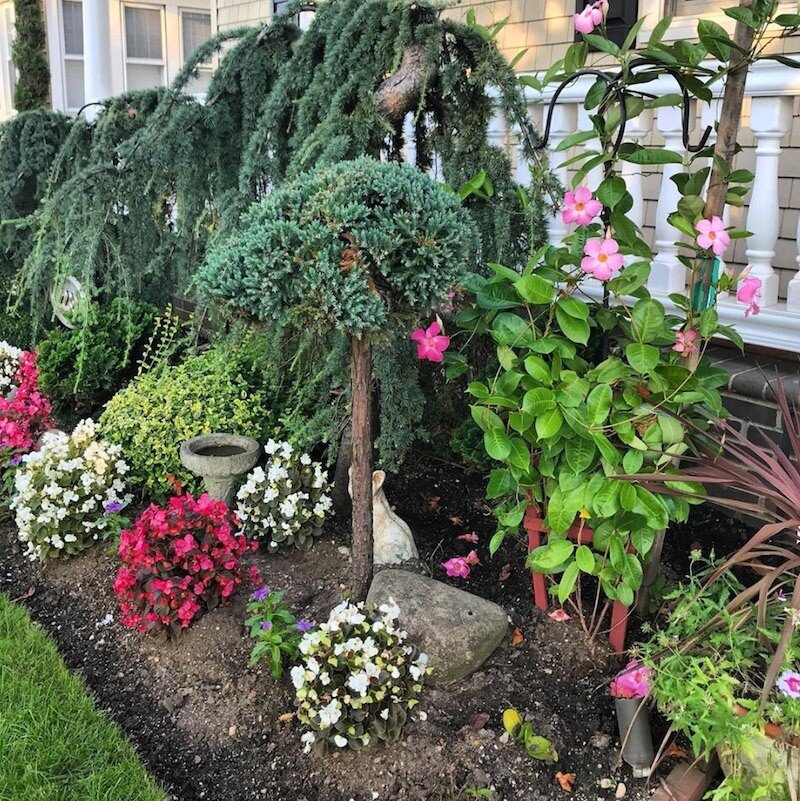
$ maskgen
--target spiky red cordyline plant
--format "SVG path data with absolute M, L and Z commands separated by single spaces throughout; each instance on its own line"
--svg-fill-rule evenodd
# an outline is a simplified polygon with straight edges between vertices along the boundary
M 760 442 L 751 441 L 727 421 L 723 420 L 711 431 L 703 431 L 687 420 L 681 420 L 696 436 L 698 456 L 683 457 L 680 472 L 629 475 L 620 478 L 637 481 L 652 491 L 692 498 L 702 497 L 724 508 L 752 513 L 766 522 L 751 538 L 710 575 L 707 586 L 733 567 L 749 568 L 759 576 L 757 581 L 734 598 L 728 605 L 729 613 L 749 602 L 756 602 L 759 624 L 763 623 L 769 596 L 787 582 L 793 584 L 792 607 L 800 611 L 800 414 L 788 398 L 783 383 L 779 379 L 769 383 L 782 414 L 784 430 L 788 438 L 791 454 L 787 455 L 776 441 L 758 429 Z M 788 615 L 762 690 L 761 703 L 765 703 L 779 673 L 785 652 L 794 630 L 793 618 Z M 714 490 L 719 487 L 736 490 L 755 496 L 764 501 L 763 505 L 728 497 Z M 686 481 L 702 484 L 705 494 L 686 491 Z M 716 621 L 712 621 L 691 639 L 694 644 Z

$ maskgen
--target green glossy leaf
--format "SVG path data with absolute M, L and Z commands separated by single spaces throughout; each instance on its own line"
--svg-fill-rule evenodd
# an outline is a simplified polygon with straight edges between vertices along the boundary
M 579 569 L 584 573 L 591 574 L 594 572 L 596 563 L 596 558 L 591 548 L 585 545 L 580 545 L 575 554 L 575 561 Z
M 523 397 L 523 410 L 536 418 L 549 411 L 555 409 L 556 405 L 555 397 L 553 391 L 544 387 L 540 387 L 529 390 Z
M 644 344 L 638 342 L 627 345 L 625 350 L 626 358 L 629 363 L 638 373 L 643 374 L 651 372 L 658 364 L 660 360 L 660 352 L 658 348 L 652 345 Z
M 600 425 L 605 422 L 609 414 L 613 397 L 613 392 L 611 388 L 608 384 L 598 384 L 589 394 L 587 400 L 587 408 L 589 420 L 593 425 Z
M 560 566 L 571 557 L 575 546 L 567 540 L 553 540 L 544 545 L 534 550 L 530 555 L 529 560 L 529 564 L 540 572 L 548 572 Z
M 487 453 L 494 459 L 498 461 L 502 461 L 508 458 L 511 452 L 511 442 L 505 431 L 497 428 L 492 428 L 484 433 L 484 445 Z
M 650 342 L 660 334 L 664 326 L 665 314 L 663 305 L 658 301 L 652 298 L 644 298 L 636 302 L 631 312 L 631 319 L 634 338 L 641 343 Z
M 514 285 L 517 291 L 523 299 L 529 303 L 536 305 L 546 305 L 551 303 L 554 295 L 554 287 L 552 283 L 537 275 L 530 274 L 522 277 L 517 280 Z
M 578 437 L 573 437 L 567 440 L 565 448 L 565 455 L 567 463 L 574 473 L 582 473 L 589 469 L 597 453 L 595 445 L 592 441 Z
M 537 436 L 541 439 L 548 439 L 557 435 L 561 430 L 563 423 L 563 416 L 559 408 L 557 407 L 538 415 L 535 425 Z

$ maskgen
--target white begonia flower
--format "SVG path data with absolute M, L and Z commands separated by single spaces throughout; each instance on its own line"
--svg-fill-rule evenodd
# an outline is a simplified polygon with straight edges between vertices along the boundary
M 269 455 L 273 455 L 277 452 L 281 444 L 270 438 L 266 444 L 264 450 Z
M 379 612 L 390 620 L 395 620 L 401 615 L 401 611 L 394 599 L 390 597 L 387 603 L 380 605 Z
M 323 707 L 319 710 L 320 728 L 325 729 L 334 725 L 340 720 L 342 715 L 339 702 L 334 698 L 328 705 Z
M 336 734 L 333 739 L 334 742 L 338 747 L 343 748 L 348 745 L 348 740 L 343 736 Z
M 304 745 L 304 753 L 309 753 L 311 750 L 313 744 L 316 740 L 315 734 L 312 732 L 305 732 L 301 737 L 301 741 Z
M 299 689 L 303 687 L 305 683 L 305 670 L 301 665 L 293 666 L 290 672 L 290 677 L 295 689 Z M 301 641 L 301 652 L 303 643 Z
M 347 685 L 355 692 L 359 693 L 360 697 L 366 695 L 369 685 L 369 679 L 366 673 L 362 672 L 363 673 L 355 673 L 350 676 L 347 681 Z

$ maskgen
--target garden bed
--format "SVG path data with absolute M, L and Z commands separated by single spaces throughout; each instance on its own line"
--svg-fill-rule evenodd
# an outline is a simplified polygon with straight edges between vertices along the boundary
M 557 772 L 577 775 L 570 798 L 590 800 L 614 798 L 619 781 L 626 785 L 626 799 L 645 799 L 653 790 L 617 764 L 616 723 L 605 683 L 620 663 L 600 647 L 589 648 L 576 623 L 555 623 L 532 605 L 529 574 L 523 569 L 519 546 L 509 543 L 491 560 L 486 550 L 493 521 L 482 499 L 482 478 L 428 457 L 409 461 L 403 476 L 391 479 L 386 493 L 416 533 L 423 562 L 437 578 L 443 578 L 439 562 L 472 546 L 455 540 L 459 534 L 477 532 L 482 563 L 461 586 L 503 604 L 524 639 L 515 646 L 508 639 L 477 674 L 446 688 L 426 688 L 422 701 L 428 719 L 411 722 L 398 745 L 320 759 L 303 753 L 296 725 L 283 717 L 294 709 L 289 681 L 275 682 L 264 667 L 247 668 L 250 645 L 243 628 L 246 593 L 240 592 L 231 604 L 201 619 L 176 645 L 145 638 L 121 628 L 111 585 L 116 566 L 110 546 L 97 546 L 81 558 L 39 566 L 23 559 L 10 523 L 4 525 L 0 546 L 0 588 L 15 599 L 23 595 L 33 617 L 52 634 L 69 667 L 79 672 L 110 714 L 130 736 L 158 782 L 180 801 L 208 800 L 289 799 L 293 801 L 470 798 L 469 791 L 495 786 L 497 798 L 533 801 L 566 797 L 555 778 Z M 347 526 L 335 518 L 311 552 L 271 557 L 258 553 L 251 557 L 272 587 L 287 589 L 287 601 L 296 614 L 320 620 L 339 599 L 349 566 L 347 553 L 342 551 Z M 529 759 L 518 744 L 503 742 L 502 711 L 512 704 L 529 717 L 536 732 L 551 739 L 560 757 L 554 766 Z M 680 571 L 696 531 L 720 530 L 720 545 L 732 546 L 742 533 L 704 510 L 694 526 L 681 528 L 668 541 L 669 560 Z

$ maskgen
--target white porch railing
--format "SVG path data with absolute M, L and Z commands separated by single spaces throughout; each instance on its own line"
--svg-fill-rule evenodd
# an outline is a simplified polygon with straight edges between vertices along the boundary
M 722 322 L 734 325 L 747 342 L 800 353 L 800 219 L 797 228 L 798 255 L 795 264 L 774 264 L 780 229 L 779 179 L 782 159 L 800 159 L 800 151 L 782 147 L 792 127 L 793 97 L 800 94 L 800 71 L 767 60 L 754 66 L 748 78 L 746 92 L 750 99 L 749 127 L 755 143 L 755 178 L 751 194 L 753 200 L 744 211 L 741 225 L 753 234 L 746 242 L 745 258 L 750 274 L 762 280 L 761 314 L 744 319 L 744 307 L 732 296 L 722 296 L 718 304 Z M 681 164 L 645 168 L 650 172 L 659 172 L 660 184 L 654 215 L 645 220 L 643 168 L 625 163 L 623 168 L 633 200 L 630 219 L 639 225 L 652 225 L 652 246 L 655 256 L 648 286 L 652 294 L 663 298 L 672 293 L 683 293 L 686 289 L 686 268 L 677 260 L 680 233 L 667 222 L 668 215 L 675 210 L 680 196 L 671 176 L 681 171 Z M 593 78 L 575 82 L 561 94 L 552 115 L 550 150 L 571 133 L 589 128 L 588 116 L 583 108 L 583 101 Z M 630 123 L 625 139 L 644 143 L 652 137 L 654 125 L 667 149 L 682 152 L 680 109 L 664 106 L 652 114 L 644 114 Z M 712 105 L 704 104 L 700 113 L 702 129 L 713 122 L 719 107 L 720 85 Z M 532 119 L 541 122 L 543 105 L 549 101 L 548 91 L 542 96 L 529 91 Z M 674 93 L 678 88 L 670 77 L 646 85 L 647 91 L 656 94 Z M 785 299 L 779 299 L 779 275 L 775 268 L 794 270 Z M 559 242 L 568 231 L 557 214 L 550 222 L 550 241 Z M 567 171 L 557 165 L 570 154 L 550 152 L 551 163 L 567 185 Z M 593 189 L 599 182 L 599 175 L 589 174 L 588 185 Z M 517 162 L 517 173 L 522 175 L 527 165 Z M 590 141 L 580 146 L 591 150 L 595 145 Z
M 761 314 L 744 318 L 744 308 L 733 295 L 719 297 L 720 321 L 735 326 L 746 342 L 800 353 L 800 219 L 797 226 L 796 264 L 775 264 L 775 253 L 780 231 L 779 181 L 782 165 L 793 159 L 800 161 L 800 149 L 787 149 L 783 143 L 792 126 L 793 98 L 800 94 L 800 72 L 771 61 L 757 63 L 749 74 L 746 91 L 751 103 L 747 126 L 754 136 L 755 179 L 751 195 L 754 200 L 745 209 L 739 225 L 751 232 L 744 255 L 750 274 L 762 280 Z M 680 233 L 667 222 L 668 215 L 675 210 L 680 196 L 671 176 L 682 170 L 681 165 L 646 167 L 647 173 L 658 172 L 660 183 L 654 213 L 645 218 L 643 167 L 625 163 L 624 171 L 634 203 L 629 218 L 652 233 L 650 244 L 656 254 L 647 288 L 670 305 L 667 294 L 686 292 L 687 270 L 678 260 Z M 591 127 L 582 103 L 593 78 L 575 82 L 560 95 L 552 117 L 549 142 L 551 165 L 566 186 L 569 182 L 568 171 L 558 165 L 572 154 L 552 151 L 569 135 Z M 682 152 L 680 109 L 664 106 L 629 123 L 626 139 L 646 143 L 657 131 L 666 149 Z M 507 148 L 515 160 L 517 180 L 522 184 L 528 183 L 529 172 L 519 145 L 519 137 L 505 129 L 501 119 L 493 119 L 488 133 L 492 141 Z M 551 93 L 538 94 L 527 89 L 531 117 L 541 128 L 544 104 L 549 103 Z M 702 130 L 713 122 L 719 106 L 720 85 L 711 106 L 704 104 L 699 114 Z M 656 94 L 676 93 L 677 87 L 672 78 L 667 78 L 647 84 L 647 91 Z M 559 214 L 549 221 L 550 240 L 558 244 L 568 232 Z M 779 298 L 779 275 L 775 268 L 794 272 L 785 299 Z M 600 181 L 600 168 L 588 176 L 588 185 L 594 189 Z M 596 144 L 589 140 L 578 147 L 593 149 Z M 698 125 L 691 141 L 698 141 L 701 129 Z M 408 154 L 413 162 L 413 142 Z M 790 173 L 800 175 L 797 165 Z

